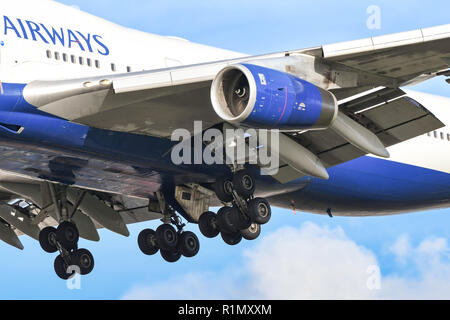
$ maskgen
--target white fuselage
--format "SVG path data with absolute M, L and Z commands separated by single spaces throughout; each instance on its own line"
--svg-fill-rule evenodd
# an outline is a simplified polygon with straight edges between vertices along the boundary
M 156 69 L 228 59 L 243 56 L 242 54 L 193 43 L 180 38 L 159 36 L 123 27 L 86 13 L 50 0 L 21 0 L 17 1 L 1 1 L 0 6 L 0 41 L 4 41 L 0 51 L 2 81 L 28 83 L 34 80 L 54 80 Z M 36 24 L 40 29 L 34 32 L 30 29 L 36 29 Z M 87 63 L 87 59 L 91 59 L 91 67 Z M 67 61 L 62 60 L 65 53 Z M 75 56 L 75 63 L 70 59 Z M 53 35 L 53 27 L 57 35 Z M 98 60 L 98 67 L 94 64 Z

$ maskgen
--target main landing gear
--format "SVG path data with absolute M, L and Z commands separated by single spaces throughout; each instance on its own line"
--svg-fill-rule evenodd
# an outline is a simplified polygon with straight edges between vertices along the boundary
M 87 275 L 94 269 L 94 259 L 91 253 L 86 249 L 78 249 L 78 243 L 79 235 L 76 225 L 68 221 L 64 221 L 57 228 L 51 227 L 47 227 L 42 230 L 39 235 L 39 241 L 43 250 L 49 253 L 54 253 L 59 251 L 60 254 L 57 256 L 54 262 L 54 268 L 56 273 L 60 278 L 65 280 L 71 277 L 75 273 L 79 273 L 82 275 Z
M 224 242 L 230 245 L 237 245 L 243 240 L 254 240 L 258 238 L 261 232 L 261 225 L 268 223 L 271 217 L 271 207 L 267 200 L 253 197 L 256 188 L 255 179 L 248 170 L 242 170 L 235 173 L 232 178 L 226 177 L 217 180 L 213 187 L 217 196 L 222 202 L 227 204 L 219 210 L 217 214 L 209 211 L 202 214 L 198 222 L 200 231 L 206 238 L 215 238 L 220 234 Z M 176 262 L 183 256 L 189 258 L 196 256 L 200 248 L 199 240 L 195 234 L 189 231 L 183 231 L 184 225 L 175 211 L 167 206 L 162 195 L 158 193 L 158 200 L 161 211 L 164 215 L 163 222 L 156 230 L 148 229 L 142 230 L 138 237 L 138 244 L 141 251 L 147 255 L 156 255 L 159 251 L 164 260 L 171 263 Z
M 263 198 L 254 198 L 253 196 L 256 186 L 254 177 L 249 171 L 244 169 L 235 173 L 232 178 L 228 177 L 223 177 L 217 180 L 214 186 L 214 190 L 218 198 L 227 205 L 221 208 L 216 214 L 212 212 L 206 212 L 202 214 L 199 220 L 199 228 L 202 234 L 208 238 L 214 238 L 220 234 L 225 243 L 232 245 L 236 245 L 241 242 L 243 238 L 247 240 L 254 240 L 258 238 L 261 232 L 261 225 L 268 223 L 271 217 L 271 207 L 267 200 Z
M 60 252 L 54 262 L 54 268 L 57 275 L 62 279 L 66 280 L 76 273 L 83 275 L 91 273 L 94 267 L 94 259 L 92 254 L 87 249 L 78 249 L 79 232 L 76 226 L 71 220 L 77 209 L 78 205 L 76 205 L 69 211 L 64 187 L 60 187 L 53 185 L 49 185 L 57 216 L 61 222 L 57 228 L 51 227 L 47 227 L 41 230 L 39 236 L 39 242 L 43 250 L 49 253 Z M 81 203 L 82 195 L 77 203 Z
M 200 248 L 200 243 L 198 237 L 193 232 L 187 231 L 183 231 L 184 225 L 179 217 L 174 212 L 170 212 L 163 220 L 164 224 L 160 225 L 155 231 L 151 229 L 146 229 L 141 232 L 138 237 L 138 244 L 141 251 L 147 255 L 154 255 L 159 252 L 164 260 L 171 263 L 177 262 L 182 256 L 189 258 L 196 256 Z

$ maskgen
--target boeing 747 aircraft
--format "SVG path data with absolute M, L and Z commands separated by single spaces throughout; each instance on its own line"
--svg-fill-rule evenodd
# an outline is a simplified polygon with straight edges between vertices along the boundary
M 450 99 L 412 92 L 407 87 L 435 77 L 450 82 L 450 25 L 310 48 L 252 56 L 197 44 L 179 38 L 159 36 L 125 28 L 78 10 L 50 0 L 3 0 L 0 7 L 0 240 L 23 250 L 19 236 L 25 235 L 37 240 L 45 252 L 58 254 L 53 265 L 58 276 L 66 280 L 75 272 L 85 275 L 93 271 L 94 259 L 89 250 L 77 248 L 79 238 L 100 242 L 99 227 L 129 237 L 128 224 L 152 220 L 162 220 L 157 230 L 145 229 L 139 234 L 138 245 L 144 254 L 153 255 L 159 252 L 165 260 L 172 263 L 198 253 L 200 244 L 196 234 L 184 230 L 186 222 L 198 223 L 200 232 L 209 239 L 220 235 L 227 244 L 237 245 L 241 240 L 255 240 L 271 217 L 271 206 L 333 216 L 376 216 L 450 207 Z M 209 211 L 214 207 L 222 207 L 217 213 Z

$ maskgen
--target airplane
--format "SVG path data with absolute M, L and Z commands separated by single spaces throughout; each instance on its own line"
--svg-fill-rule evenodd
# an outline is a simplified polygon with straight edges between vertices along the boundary
M 26 235 L 38 241 L 45 252 L 58 254 L 54 262 L 55 273 L 62 279 L 89 274 L 94 269 L 94 257 L 89 251 L 78 247 L 79 238 L 99 242 L 98 229 L 102 228 L 129 237 L 128 224 L 161 219 L 161 224 L 156 230 L 146 229 L 138 235 L 138 246 L 145 255 L 160 254 L 164 260 L 173 263 L 183 257 L 192 258 L 199 252 L 200 244 L 195 233 L 185 230 L 186 223 L 198 224 L 200 232 L 207 238 L 221 237 L 228 245 L 237 245 L 243 240 L 255 240 L 271 217 L 273 207 L 332 216 L 379 216 L 450 207 L 450 99 L 411 91 L 410 86 L 438 76 L 450 84 L 450 24 L 384 36 L 253 56 L 198 44 L 176 37 L 160 36 L 126 28 L 51 0 L 16 0 L 0 2 L 0 237 L 6 243 L 23 250 L 19 236 Z M 214 142 L 205 135 L 230 130 L 249 133 L 242 139 L 225 140 L 216 150 L 245 148 L 244 156 L 235 158 L 215 152 L 228 160 L 221 163 L 201 161 L 174 163 L 173 152 L 181 143 L 172 137 L 177 128 L 191 135 L 184 146 L 197 145 L 202 153 Z M 277 156 L 276 167 L 268 169 L 266 164 L 250 156 L 263 151 Z M 262 132 L 269 132 L 275 140 L 258 140 Z M 197 157 L 183 152 L 179 154 L 188 159 Z M 216 214 L 210 210 L 221 207 Z

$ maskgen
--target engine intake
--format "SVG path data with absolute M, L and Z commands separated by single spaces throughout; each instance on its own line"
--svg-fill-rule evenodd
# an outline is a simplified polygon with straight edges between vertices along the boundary
M 223 120 L 233 123 L 238 123 L 257 128 L 274 128 L 282 130 L 319 129 L 327 128 L 335 121 L 338 111 L 337 101 L 333 94 L 295 76 L 272 69 L 250 64 L 239 64 L 227 67 L 220 71 L 213 82 L 211 90 L 211 100 L 215 111 Z

